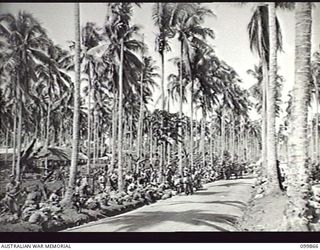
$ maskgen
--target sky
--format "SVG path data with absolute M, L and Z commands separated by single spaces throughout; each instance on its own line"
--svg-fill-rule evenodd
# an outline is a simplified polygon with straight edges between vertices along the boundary
M 247 70 L 253 68 L 259 61 L 257 56 L 250 51 L 247 28 L 255 3 L 250 3 L 243 5 L 236 3 L 202 3 L 215 13 L 215 17 L 208 17 L 203 25 L 214 30 L 215 34 L 215 39 L 208 42 L 214 46 L 217 55 L 235 69 L 242 80 L 241 86 L 246 89 L 256 82 L 254 78 L 247 74 Z M 20 10 L 24 10 L 33 14 L 47 30 L 49 37 L 62 46 L 67 46 L 67 40 L 74 40 L 73 3 L 0 3 L 0 13 L 8 13 L 16 14 Z M 292 88 L 294 80 L 294 54 L 295 22 L 294 11 L 277 10 L 277 14 L 280 24 L 283 36 L 283 44 L 284 52 L 278 54 L 279 75 L 284 76 L 285 80 L 282 94 L 283 98 L 283 109 L 286 103 L 288 91 Z M 154 58 L 160 67 L 160 58 L 154 48 L 155 36 L 157 32 L 157 28 L 153 25 L 152 15 L 151 14 L 154 3 L 142 3 L 141 8 L 135 7 L 132 22 L 140 26 L 149 49 L 148 53 Z M 89 21 L 102 26 L 104 22 L 107 8 L 105 3 L 81 3 L 80 12 L 82 26 Z M 319 48 L 320 42 L 320 3 L 315 3 L 313 10 L 312 39 L 312 53 Z M 172 51 L 165 55 L 166 60 L 178 56 L 179 50 L 179 45 L 173 38 L 170 42 Z M 176 66 L 169 62 L 165 62 L 165 76 L 177 72 Z M 161 90 L 156 88 L 153 99 L 157 100 Z M 184 112 L 188 114 L 191 113 L 189 107 L 185 105 Z M 178 105 L 171 105 L 174 112 L 178 111 Z

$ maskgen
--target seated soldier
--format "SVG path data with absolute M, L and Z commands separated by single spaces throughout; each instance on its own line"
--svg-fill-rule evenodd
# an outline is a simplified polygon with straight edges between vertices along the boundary
M 58 194 L 58 190 L 55 189 L 51 194 L 49 198 L 49 202 L 53 205 L 55 206 L 59 206 L 60 198 L 60 196 Z
M 110 179 L 110 185 L 112 189 L 113 190 L 117 190 L 117 186 L 118 182 L 117 184 L 118 180 L 118 177 L 115 171 L 111 174 Z
M 130 183 L 127 188 L 127 192 L 129 195 L 133 195 L 133 194 L 137 187 L 135 183 L 133 182 L 134 183 Z
M 99 173 L 98 181 L 99 189 L 101 191 L 103 191 L 105 188 L 106 181 L 105 174 L 106 173 L 103 172 Z
M 27 195 L 26 200 L 22 208 L 22 210 L 23 210 L 28 207 L 33 207 L 33 206 L 37 209 L 39 208 L 39 204 L 41 201 L 41 193 L 39 193 L 38 186 L 36 186 L 32 188 L 29 188 L 29 191 Z

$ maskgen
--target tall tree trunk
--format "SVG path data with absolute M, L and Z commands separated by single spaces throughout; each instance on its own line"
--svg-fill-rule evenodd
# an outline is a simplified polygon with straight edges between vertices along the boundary
M 118 145 L 118 189 L 120 192 L 123 191 L 123 184 L 122 155 L 122 129 L 123 125 L 122 120 L 123 98 L 123 67 L 124 41 L 122 37 L 120 40 L 121 51 L 120 54 L 119 79 L 119 103 L 118 110 L 119 114 L 119 118 Z
M 75 55 L 74 59 L 75 69 L 74 97 L 73 127 L 72 149 L 70 172 L 68 184 L 63 202 L 61 202 L 65 204 L 63 205 L 71 206 L 72 202 L 72 197 L 74 192 L 77 172 L 78 155 L 79 139 L 79 117 L 80 109 L 79 111 L 80 101 L 80 86 L 81 82 L 80 80 L 81 76 L 80 65 L 80 3 L 75 3 L 74 6 L 75 10 L 74 13 L 75 35 Z
M 138 128 L 137 143 L 137 156 L 139 159 L 140 155 L 140 150 L 142 142 L 142 134 L 143 116 L 143 94 L 144 86 L 143 81 L 144 83 L 144 78 L 143 69 L 141 73 L 140 84 L 140 107 L 138 124 Z M 144 56 L 143 51 L 141 57 L 143 62 Z M 143 35 L 142 41 L 144 44 L 144 37 Z
M 316 113 L 315 130 L 315 145 L 316 153 L 315 157 L 316 159 L 316 163 L 319 164 L 320 162 L 320 156 L 319 139 L 319 102 L 320 100 L 318 84 L 316 77 L 314 77 L 315 90 L 316 108 Z
M 210 159 L 211 167 L 213 167 L 213 161 L 214 161 L 213 157 L 214 151 L 213 146 L 214 138 L 214 134 L 212 120 L 210 123 Z
M 231 120 L 232 124 L 231 129 L 232 130 L 231 133 L 231 162 L 234 162 L 235 146 L 235 119 L 234 114 L 235 113 L 231 112 Z
M 161 55 L 161 87 L 162 103 L 161 108 L 164 112 L 165 108 L 165 97 L 164 78 L 164 52 L 162 52 Z M 161 142 L 160 147 L 160 178 L 161 182 L 164 181 L 163 174 L 165 162 L 165 143 L 163 142 Z M 164 121 L 162 116 L 161 121 L 161 126 L 164 127 Z
M 205 168 L 205 160 L 206 162 L 205 155 L 205 125 L 206 117 L 204 113 L 203 116 L 201 130 L 201 138 L 202 144 L 201 142 L 202 146 L 201 148 L 202 156 L 202 167 Z
M 150 153 L 149 151 L 150 155 L 150 161 L 153 166 L 153 134 L 152 127 L 152 123 L 150 123 Z
M 129 133 L 130 133 L 129 136 L 129 152 L 130 156 L 129 161 L 129 168 L 131 172 L 132 169 L 132 160 L 133 150 L 132 146 L 133 142 L 133 106 L 131 106 L 130 122 Z
M 96 106 L 97 108 L 96 102 L 94 102 L 93 113 L 93 135 L 94 139 L 93 148 L 93 166 L 94 170 L 96 166 L 97 154 L 97 139 L 98 141 L 97 134 L 97 113 Z
M 88 87 L 88 124 L 87 139 L 88 143 L 87 150 L 87 155 L 88 159 L 87 164 L 87 174 L 91 173 L 90 172 L 90 168 L 91 152 L 91 113 L 90 115 L 91 109 L 91 95 L 92 77 L 92 66 L 90 61 L 89 63 L 89 67 L 88 78 L 89 82 Z
M 112 118 L 113 116 L 112 125 L 112 154 L 110 168 L 110 172 L 112 172 L 114 168 L 114 164 L 116 156 L 116 141 L 117 133 L 118 117 L 117 115 L 118 95 L 114 85 L 113 87 L 113 105 Z
M 59 146 L 61 147 L 63 143 L 63 124 L 64 122 L 62 118 L 59 125 L 60 126 L 59 129 Z
M 221 159 L 224 160 L 225 143 L 225 115 L 224 106 L 222 107 L 221 124 Z
M 193 153 L 194 155 L 193 148 L 194 137 L 193 124 L 193 116 L 194 104 L 193 99 L 194 93 L 194 81 L 192 78 L 191 82 L 190 99 L 190 118 L 190 152 L 190 164 L 193 169 L 194 163 L 194 158 Z
M 46 135 L 45 148 L 47 152 L 48 150 L 49 143 L 50 131 L 50 123 L 51 107 L 51 102 L 49 99 L 48 106 L 47 114 L 46 125 Z M 45 175 L 49 174 L 48 173 L 48 157 L 46 157 L 45 162 Z
M 267 117 L 268 121 L 267 126 L 267 135 L 268 133 L 267 142 L 267 146 L 268 158 L 267 162 L 268 174 L 268 188 L 267 192 L 271 193 L 280 191 L 279 182 L 278 183 L 276 161 L 277 161 L 276 132 L 276 119 L 275 106 L 276 86 L 277 64 L 277 40 L 276 17 L 275 2 L 268 3 L 269 11 L 269 42 L 270 46 L 269 61 L 269 79 L 267 109 Z
M 21 148 L 22 130 L 22 96 L 21 91 L 22 90 L 18 89 L 18 95 L 19 99 L 18 104 L 19 104 L 18 109 L 19 112 L 18 117 L 18 125 L 17 144 L 17 155 L 16 172 L 16 180 L 17 182 L 20 181 L 21 169 Z
M 182 114 L 183 96 L 183 90 L 182 92 L 183 84 L 183 78 L 182 74 L 183 68 L 183 41 L 181 41 L 180 46 L 180 72 L 179 76 L 180 86 L 180 94 L 179 113 L 179 117 L 181 121 L 182 119 Z M 179 173 L 182 174 L 183 167 L 182 162 L 182 144 L 181 139 L 178 143 L 178 148 L 179 166 Z M 178 133 L 181 137 L 182 139 L 182 128 L 183 127 L 179 126 L 178 131 Z
M 17 89 L 18 89 L 17 84 L 17 80 L 16 82 L 16 86 L 14 92 L 15 97 L 14 104 L 14 118 L 13 116 L 14 121 L 13 128 L 13 146 L 12 163 L 12 175 L 15 175 L 16 169 L 15 171 L 16 165 L 16 144 L 17 138 L 16 140 L 17 132 L 17 104 L 18 100 Z
M 308 170 L 307 147 L 308 143 L 307 134 L 307 104 L 309 87 L 308 86 L 311 75 L 310 63 L 311 51 L 311 34 L 312 12 L 310 2 L 297 2 L 295 5 L 295 18 L 296 22 L 295 31 L 295 80 L 293 92 L 293 108 L 291 116 L 292 120 L 291 133 L 289 137 L 289 165 L 288 182 L 289 184 L 287 189 L 288 201 L 286 209 L 286 226 L 288 231 L 308 231 L 308 220 L 305 218 L 308 205 L 308 200 L 310 189 L 309 175 Z
M 262 137 L 262 160 L 263 174 L 265 175 L 267 171 L 267 161 L 268 157 L 267 146 L 267 107 L 266 105 L 267 101 L 267 92 L 268 78 L 268 74 L 267 61 L 266 63 L 264 59 L 262 63 L 263 79 L 263 84 L 262 89 L 263 87 L 262 96 L 262 131 L 261 129 Z
M 8 150 L 8 146 L 9 142 L 8 144 L 9 134 L 9 123 L 6 129 L 5 142 L 5 164 L 7 168 L 7 164 Z

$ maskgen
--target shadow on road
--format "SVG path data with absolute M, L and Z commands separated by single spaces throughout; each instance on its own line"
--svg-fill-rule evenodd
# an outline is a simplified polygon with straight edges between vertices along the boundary
M 245 202 L 237 201 L 203 201 L 199 202 L 187 201 L 180 201 L 182 202 L 177 201 L 179 202 L 175 202 L 171 204 L 160 205 L 163 206 L 170 206 L 179 205 L 196 204 L 216 204 L 227 205 L 237 207 L 241 209 L 242 208 L 246 207 L 247 204 Z
M 248 182 L 241 182 L 243 183 L 236 182 L 233 182 L 229 183 L 224 183 L 215 185 L 213 186 L 219 187 L 223 187 L 221 186 L 226 187 L 236 186 L 243 185 L 252 185 L 252 183 Z
M 109 221 L 115 226 L 121 226 L 115 231 L 137 231 L 135 230 L 143 231 L 144 227 L 147 230 L 151 225 L 155 225 L 166 222 L 176 222 L 183 223 L 191 225 L 203 225 L 211 227 L 216 229 L 220 231 L 229 231 L 220 225 L 216 225 L 215 223 L 220 223 L 229 225 L 233 226 L 237 220 L 237 216 L 230 215 L 226 214 L 213 214 L 205 213 L 200 210 L 190 210 L 183 212 L 162 212 L 158 211 L 154 212 L 145 212 L 142 214 L 128 215 L 116 218 Z M 101 223 L 97 223 L 94 225 L 104 224 L 107 222 L 102 222 Z M 168 231 L 170 231 L 170 226 L 168 226 Z

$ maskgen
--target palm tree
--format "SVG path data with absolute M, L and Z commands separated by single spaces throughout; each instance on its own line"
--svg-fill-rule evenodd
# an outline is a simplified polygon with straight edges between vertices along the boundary
M 263 77 L 262 112 L 262 157 L 264 169 L 266 169 L 268 156 L 267 145 L 267 105 L 275 105 L 273 103 L 267 102 L 268 92 L 268 71 L 269 67 L 270 40 L 269 35 L 271 31 L 269 29 L 269 18 L 272 25 L 272 43 L 277 47 L 273 48 L 272 57 L 275 60 L 275 54 L 274 50 L 280 49 L 282 48 L 280 28 L 279 27 L 279 23 L 273 12 L 271 19 L 269 16 L 268 6 L 264 4 L 256 6 L 255 10 L 251 19 L 248 25 L 248 30 L 250 43 L 250 47 L 252 51 L 256 51 L 260 58 L 262 66 Z M 272 80 L 274 84 L 274 71 L 273 69 Z M 273 121 L 269 128 L 275 127 Z M 273 155 L 276 156 L 274 151 L 275 147 L 271 147 L 273 151 Z M 272 93 L 274 93 L 274 89 L 272 87 Z M 271 95 L 271 101 L 274 97 Z M 273 164 L 273 161 L 269 164 Z M 272 110 L 274 106 L 271 107 Z
M 87 134 L 88 134 L 87 138 L 88 142 L 87 154 L 88 158 L 87 167 L 87 173 L 91 172 L 90 171 L 91 146 L 91 117 L 90 113 L 91 107 L 91 103 L 92 87 L 95 91 L 96 89 L 94 85 L 97 79 L 97 76 L 94 76 L 94 71 L 95 73 L 94 66 L 95 68 L 94 60 L 93 56 L 90 55 L 90 53 L 86 53 L 85 56 L 87 60 L 86 66 L 85 70 L 88 76 L 88 130 Z M 97 26 L 93 23 L 88 22 L 85 26 L 82 31 L 82 42 L 88 52 L 90 52 L 90 49 L 94 48 L 99 45 L 99 41 L 101 40 L 101 36 L 98 32 L 98 30 Z M 96 102 L 95 101 L 94 109 L 95 111 L 96 106 Z M 96 134 L 94 128 L 94 135 Z M 96 128 L 96 126 L 93 127 Z M 93 141 L 96 142 L 96 140 Z M 95 159 L 94 162 L 95 164 Z
M 122 165 L 122 123 L 123 95 L 134 90 L 139 92 L 140 86 L 136 80 L 139 79 L 139 74 L 142 68 L 142 62 L 129 50 L 140 50 L 144 45 L 137 41 L 132 39 L 133 34 L 137 33 L 139 29 L 138 26 L 130 25 L 130 21 L 132 13 L 132 6 L 128 3 L 121 3 L 117 4 L 112 4 L 111 8 L 112 12 L 110 19 L 105 28 L 106 32 L 106 35 L 111 43 L 109 47 L 117 60 L 113 65 L 119 64 L 119 68 L 112 72 L 118 72 L 117 76 L 118 78 L 118 95 L 119 99 L 118 106 L 119 123 L 118 138 L 118 186 L 119 190 L 123 190 Z M 127 69 L 124 71 L 124 67 Z M 120 47 L 119 44 L 119 39 L 120 41 Z
M 180 103 L 179 107 L 180 119 L 182 119 L 182 106 L 183 100 L 182 96 L 183 76 L 183 65 L 187 60 L 188 64 L 185 64 L 185 68 L 190 72 L 191 62 L 192 45 L 195 44 L 202 47 L 208 47 L 208 45 L 200 38 L 204 39 L 208 36 L 213 38 L 213 31 L 210 29 L 201 27 L 205 17 L 208 16 L 213 15 L 212 11 L 206 8 L 202 7 L 197 4 L 193 4 L 177 3 L 174 8 L 172 12 L 172 16 L 177 16 L 177 18 L 172 18 L 170 24 L 178 35 L 178 40 L 180 44 L 180 74 L 179 78 L 180 84 Z M 178 146 L 179 154 L 179 168 L 182 172 L 182 146 L 181 141 Z M 191 77 L 191 96 L 192 94 L 191 102 L 192 104 L 193 96 L 193 77 Z M 193 137 L 193 124 L 191 124 L 191 137 Z M 193 122 L 193 118 L 192 107 L 191 110 L 191 122 Z M 191 145 L 190 147 L 193 152 L 193 143 L 191 139 Z M 191 157 L 193 162 L 193 154 L 191 151 Z M 182 131 L 180 130 L 180 136 Z
M 72 204 L 71 200 L 74 192 L 77 170 L 78 158 L 79 136 L 79 115 L 80 89 L 81 77 L 80 48 L 81 44 L 80 29 L 80 4 L 75 2 L 74 7 L 74 13 L 75 35 L 75 55 L 74 59 L 75 71 L 74 97 L 73 125 L 73 129 L 72 134 L 73 135 L 72 142 L 72 150 L 70 171 L 68 184 L 63 202 L 62 203 L 67 206 L 71 206 Z
M 38 60 L 42 62 L 48 58 L 44 52 L 44 48 L 48 46 L 49 42 L 45 31 L 38 22 L 31 14 L 24 12 L 19 12 L 16 17 L 10 14 L 4 14 L 0 16 L 0 23 L 2 35 L 9 41 L 11 53 L 8 61 L 12 66 L 12 78 L 14 79 L 16 92 L 15 97 L 17 101 L 18 120 L 17 137 L 17 150 L 18 152 L 16 166 L 16 178 L 18 182 L 20 178 L 21 141 L 22 129 L 22 124 L 23 94 L 30 97 L 30 87 L 32 80 L 36 80 L 36 76 L 34 70 Z
M 319 112 L 320 92 L 320 84 L 319 86 L 320 80 L 320 52 L 318 51 L 314 53 L 313 58 L 312 65 L 313 81 L 315 93 L 316 110 L 315 133 L 315 139 L 316 159 L 316 163 L 318 164 L 320 163 L 320 159 L 319 136 L 319 124 L 320 126 L 319 117 Z
M 137 143 L 137 156 L 139 159 L 140 155 L 140 150 L 142 139 L 142 132 L 143 114 L 143 102 L 144 80 L 144 73 L 142 70 L 141 74 L 141 78 L 140 85 L 141 83 L 140 96 L 140 108 L 138 124 L 138 128 Z M 142 35 L 142 43 L 144 43 L 144 35 Z M 142 58 L 143 61 L 144 55 L 143 50 L 141 56 Z
M 35 67 L 36 74 L 39 80 L 35 85 L 35 89 L 39 96 L 43 97 L 42 100 L 46 104 L 47 110 L 46 126 L 46 130 L 45 149 L 48 150 L 50 134 L 50 123 L 52 112 L 56 110 L 67 93 L 71 84 L 71 78 L 65 73 L 60 68 L 59 62 L 61 57 L 62 50 L 59 46 L 49 45 L 48 52 L 47 51 L 48 57 L 46 58 L 42 58 L 44 64 L 40 64 Z M 46 157 L 45 164 L 45 170 L 47 171 L 48 166 L 48 162 Z
M 295 33 L 295 81 L 293 91 L 293 105 L 291 115 L 291 126 L 289 140 L 289 162 L 290 170 L 288 174 L 288 186 L 287 190 L 288 200 L 286 211 L 286 224 L 287 230 L 294 231 L 308 231 L 308 220 L 305 218 L 308 204 L 308 200 L 310 185 L 308 172 L 307 137 L 307 121 L 308 109 L 307 105 L 309 84 L 311 77 L 310 56 L 311 58 L 311 34 L 312 12 L 311 3 L 297 3 L 295 5 L 295 16 L 296 20 Z
M 174 34 L 174 31 L 170 25 L 170 22 L 172 18 L 172 3 L 155 3 L 153 10 L 152 16 L 154 21 L 154 24 L 159 28 L 159 32 L 156 36 L 156 42 L 155 40 L 156 49 L 160 56 L 161 62 L 161 92 L 162 102 L 161 106 L 164 111 L 165 108 L 165 99 L 164 76 L 164 61 L 165 63 L 164 56 L 165 52 L 170 51 L 170 48 L 168 39 L 173 38 Z
M 269 34 L 269 84 L 267 88 L 268 91 L 267 96 L 267 133 L 268 137 L 267 144 L 267 153 L 268 157 L 267 161 L 268 181 L 268 187 L 267 191 L 270 193 L 276 192 L 280 190 L 277 175 L 277 158 L 276 135 L 276 129 L 275 124 L 276 116 L 275 107 L 276 103 L 275 96 L 276 98 L 277 75 L 276 70 L 277 72 L 277 37 L 276 14 L 276 3 L 272 2 L 268 4 Z

